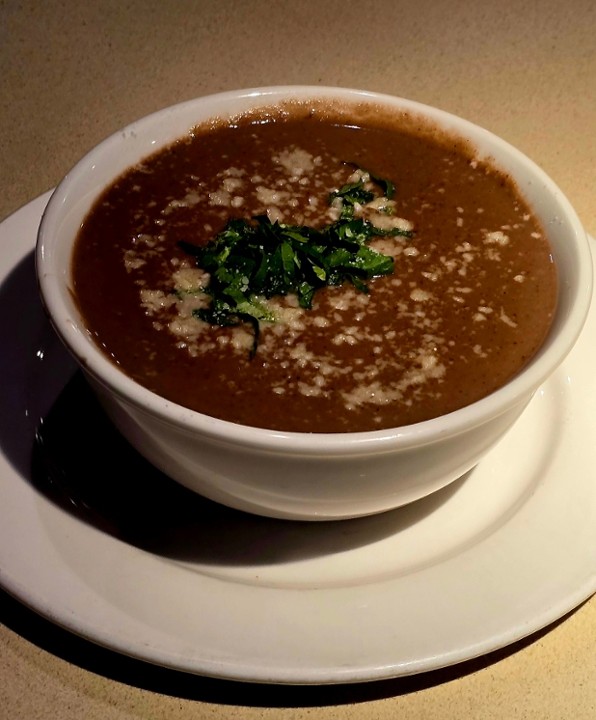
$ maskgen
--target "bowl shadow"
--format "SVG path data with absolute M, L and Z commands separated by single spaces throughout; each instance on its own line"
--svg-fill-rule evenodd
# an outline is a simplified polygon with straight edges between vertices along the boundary
M 454 494 L 466 476 L 433 495 L 394 511 L 357 519 L 314 523 L 272 519 L 235 510 L 213 502 L 181 486 L 155 468 L 130 446 L 109 421 L 81 373 L 77 372 L 67 383 L 36 430 L 32 451 L 31 480 L 34 486 L 54 503 L 102 531 L 147 551 L 176 560 L 217 565 L 268 565 L 333 554 L 371 543 L 404 530 L 435 511 Z
M 39 299 L 32 251 L 17 265 L 0 286 L 0 371 L 6 382 L 0 417 L 0 449 L 19 474 L 44 496 L 81 521 L 137 547 L 170 559 L 216 565 L 267 565 L 332 554 L 367 545 L 404 530 L 435 511 L 452 496 L 465 481 L 465 476 L 437 493 L 395 511 L 353 520 L 313 523 L 271 519 L 233 510 L 208 500 L 180 486 L 148 463 L 127 443 L 109 421 L 75 363 L 54 332 Z

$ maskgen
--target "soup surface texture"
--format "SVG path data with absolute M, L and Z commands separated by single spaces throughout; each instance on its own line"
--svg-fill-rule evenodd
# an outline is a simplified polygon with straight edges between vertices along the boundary
M 415 423 L 453 411 L 486 396 L 514 376 L 542 344 L 553 318 L 557 292 L 556 272 L 544 232 L 510 179 L 476 156 L 466 144 L 413 120 L 370 115 L 365 122 L 349 122 L 329 109 L 297 108 L 242 117 L 237 122 L 204 125 L 124 173 L 98 200 L 82 226 L 73 255 L 72 277 L 75 296 L 89 331 L 103 351 L 130 377 L 163 397 L 206 414 L 238 423 L 287 431 L 324 432 L 366 431 Z M 265 216 L 272 223 L 323 228 L 339 221 L 347 206 L 337 190 L 348 187 L 367 188 L 375 198 L 352 204 L 350 213 L 381 231 L 367 245 L 394 259 L 393 271 L 366 281 L 368 291 L 349 282 L 316 290 L 310 308 L 301 307 L 295 294 L 256 299 L 269 315 L 256 324 L 239 319 L 236 325 L 217 325 L 197 317 L 211 305 L 210 274 L 199 266 L 189 247 L 209 244 L 231 220 Z M 394 195 L 379 179 L 388 180 L 395 186 Z

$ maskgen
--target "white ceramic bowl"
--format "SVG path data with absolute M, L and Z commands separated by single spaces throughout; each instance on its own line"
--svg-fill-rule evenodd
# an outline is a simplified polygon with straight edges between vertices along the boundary
M 111 136 L 86 155 L 61 182 L 50 201 L 41 222 L 37 250 L 37 271 L 42 297 L 53 325 L 82 368 L 116 426 L 140 453 L 178 482 L 214 500 L 242 510 L 280 518 L 314 520 L 348 518 L 385 511 L 428 495 L 470 470 L 514 423 L 535 391 L 570 352 L 583 326 L 592 293 L 591 261 L 587 237 L 572 207 L 557 187 L 533 162 L 502 140 L 475 125 L 441 111 L 406 100 L 360 91 L 334 88 L 289 86 L 229 92 L 197 99 L 159 111 Z M 229 117 L 256 107 L 269 106 L 287 99 L 327 98 L 345 103 L 362 102 L 380 104 L 395 111 L 419 114 L 446 129 L 468 138 L 483 156 L 492 156 L 495 165 L 510 173 L 548 233 L 559 274 L 560 294 L 554 323 L 545 344 L 531 362 L 504 387 L 474 404 L 439 418 L 406 427 L 362 433 L 313 434 L 282 432 L 237 425 L 206 416 L 164 400 L 129 379 L 103 355 L 88 335 L 71 296 L 70 262 L 73 243 L 82 221 L 101 191 L 126 168 L 181 136 L 198 123 L 214 117 Z

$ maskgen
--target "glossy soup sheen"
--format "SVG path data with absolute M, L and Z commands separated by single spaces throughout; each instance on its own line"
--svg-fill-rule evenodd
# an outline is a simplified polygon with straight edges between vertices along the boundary
M 409 119 L 389 119 L 373 114 L 364 122 L 349 124 L 331 111 L 296 110 L 248 116 L 231 125 L 217 123 L 202 127 L 128 171 L 103 193 L 84 223 L 76 243 L 72 271 L 75 296 L 86 323 L 99 346 L 128 375 L 162 397 L 212 416 L 243 424 L 288 431 L 327 432 L 365 431 L 416 423 L 463 407 L 501 387 L 534 355 L 548 332 L 556 302 L 556 272 L 544 233 L 510 179 L 476 158 L 466 144 Z M 246 218 L 265 213 L 272 219 L 291 224 L 321 226 L 333 221 L 338 213 L 329 204 L 329 193 L 352 179 L 355 165 L 396 184 L 394 213 L 414 235 L 374 239 L 371 245 L 395 258 L 394 273 L 370 281 L 368 294 L 346 285 L 318 290 L 311 310 L 301 309 L 293 296 L 271 300 L 279 321 L 262 323 L 257 353 L 250 357 L 251 327 L 216 327 L 197 319 L 192 310 L 210 303 L 203 290 L 209 279 L 177 243 L 207 244 L 231 217 Z

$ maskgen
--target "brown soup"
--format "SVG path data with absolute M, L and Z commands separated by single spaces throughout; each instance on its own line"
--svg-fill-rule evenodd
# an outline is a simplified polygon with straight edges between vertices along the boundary
M 548 331 L 556 305 L 557 282 L 547 238 L 511 180 L 475 155 L 464 143 L 413 123 L 369 117 L 365 123 L 348 123 L 332 113 L 296 110 L 289 113 L 266 113 L 234 123 L 201 127 L 127 172 L 103 193 L 84 222 L 75 247 L 72 272 L 74 292 L 84 320 L 100 348 L 131 378 L 163 397 L 203 413 L 237 423 L 288 431 L 339 432 L 373 430 L 415 423 L 456 410 L 493 392 L 517 373 L 538 350 Z M 266 215 L 274 222 L 321 227 L 338 219 L 337 203 L 330 203 L 330 193 L 350 182 L 369 179 L 363 171 L 392 181 L 396 189 L 393 199 L 357 206 L 358 213 L 374 223 L 404 228 L 405 235 L 375 237 L 370 245 L 395 259 L 393 273 L 369 280 L 367 293 L 348 283 L 317 290 L 311 309 L 301 308 L 292 294 L 266 300 L 277 320 L 261 321 L 258 345 L 252 357 L 253 329 L 246 323 L 226 328 L 197 319 L 195 310 L 209 306 L 208 277 L 179 243 L 207 244 L 224 228 L 229 219 Z

